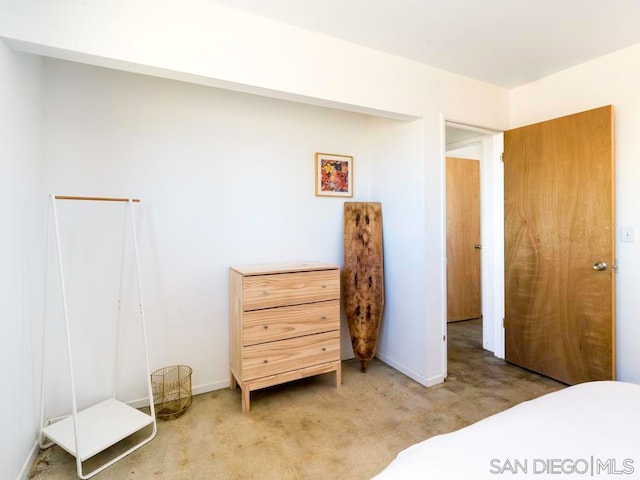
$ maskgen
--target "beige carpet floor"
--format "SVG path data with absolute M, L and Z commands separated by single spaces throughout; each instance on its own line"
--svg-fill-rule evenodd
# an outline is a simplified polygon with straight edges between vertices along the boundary
M 153 441 L 96 476 L 96 480 L 151 479 L 350 479 L 369 479 L 384 468 L 400 450 L 428 437 L 457 429 L 521 402 L 561 388 L 561 384 L 506 363 L 482 350 L 480 320 L 449 324 L 449 376 L 444 383 L 426 389 L 380 361 L 372 361 L 366 375 L 359 372 L 359 362 L 352 360 L 343 363 L 343 386 L 336 390 L 334 374 L 328 374 L 252 393 L 250 414 L 242 414 L 240 390 L 226 389 L 196 396 L 190 409 L 177 420 L 158 422 L 158 433 Z M 75 479 L 75 458 L 55 446 L 40 452 L 29 475 L 30 479 Z M 117 447 L 94 459 L 101 462 L 106 454 L 113 455 Z M 85 463 L 87 470 L 96 467 L 93 459 Z

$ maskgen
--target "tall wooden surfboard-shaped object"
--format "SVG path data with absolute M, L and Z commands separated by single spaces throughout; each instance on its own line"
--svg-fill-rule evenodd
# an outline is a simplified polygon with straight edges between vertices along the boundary
M 355 357 L 361 361 L 361 371 L 366 373 L 367 363 L 375 354 L 383 311 L 384 303 L 383 249 L 382 236 L 382 215 L 381 204 L 376 202 L 344 202 L 344 244 L 343 291 L 344 305 L 354 353 Z

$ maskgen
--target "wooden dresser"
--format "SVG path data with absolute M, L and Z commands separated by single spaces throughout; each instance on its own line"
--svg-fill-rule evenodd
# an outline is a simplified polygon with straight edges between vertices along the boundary
M 336 386 L 341 385 L 340 338 L 340 273 L 339 266 L 319 263 L 292 263 L 248 266 L 235 266 L 230 268 L 230 351 L 231 389 L 239 384 L 242 390 L 242 410 L 246 413 L 250 408 L 250 392 L 259 389 L 306 377 L 336 371 Z

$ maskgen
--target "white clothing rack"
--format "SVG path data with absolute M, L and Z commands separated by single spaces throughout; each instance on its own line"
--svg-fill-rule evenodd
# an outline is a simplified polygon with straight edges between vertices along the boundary
M 156 436 L 157 429 L 151 382 L 142 295 L 138 248 L 133 206 L 139 199 L 127 198 L 68 196 L 51 194 L 50 198 L 54 223 L 64 322 L 66 333 L 66 342 L 71 394 L 71 413 L 61 420 L 45 419 L 46 361 L 46 323 L 44 331 L 42 363 L 41 416 L 40 447 L 47 448 L 55 443 L 75 457 L 78 477 L 87 479 L 102 471 L 150 441 Z M 56 204 L 57 200 L 101 201 L 112 202 L 128 202 L 136 271 L 139 306 L 139 316 L 142 329 L 144 353 L 150 414 L 142 412 L 116 399 L 115 382 L 113 396 L 78 412 L 77 405 L 69 318 L 58 218 Z M 153 425 L 151 434 L 129 449 L 86 474 L 81 463 L 149 425 Z M 117 330 L 120 322 L 120 298 L 118 307 Z M 52 440 L 46 443 L 45 438 Z

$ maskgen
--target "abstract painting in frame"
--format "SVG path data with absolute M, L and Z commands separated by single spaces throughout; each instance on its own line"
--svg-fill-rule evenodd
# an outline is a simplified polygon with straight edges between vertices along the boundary
M 315 153 L 315 192 L 316 196 L 353 197 L 353 157 L 345 155 L 321 153 Z

